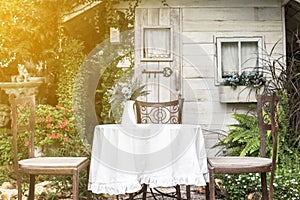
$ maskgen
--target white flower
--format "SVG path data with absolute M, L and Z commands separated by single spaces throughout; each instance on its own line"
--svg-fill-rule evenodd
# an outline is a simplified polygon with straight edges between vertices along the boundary
M 98 52 L 98 56 L 99 54 L 100 56 L 104 54 L 104 52 L 105 51 L 101 50 Z
M 124 95 L 130 93 L 131 90 L 130 89 L 128 86 L 124 86 L 126 87 L 123 87 L 121 91 Z

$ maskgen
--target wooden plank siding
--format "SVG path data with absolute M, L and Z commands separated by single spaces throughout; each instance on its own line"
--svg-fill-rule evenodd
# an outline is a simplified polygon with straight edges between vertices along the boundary
M 280 7 L 281 5 L 281 0 L 228 0 L 167 0 L 168 6 L 171 8 L 194 8 L 192 7 L 201 8 L 222 8 L 227 7 L 232 8 L 230 7 L 240 8 L 247 7 L 245 8 L 252 7 L 265 8 Z M 142 0 L 142 1 L 139 7 L 142 8 L 162 8 L 163 6 L 161 2 L 161 0 Z M 120 4 L 116 6 L 116 8 L 121 9 L 127 8 L 128 4 L 125 2 L 121 2 Z
M 285 51 L 284 26 L 284 15 L 281 4 L 281 0 L 213 0 L 168 0 L 169 7 L 163 7 L 160 0 L 143 0 L 139 8 L 148 8 L 137 10 L 137 21 L 136 25 L 144 24 L 146 19 L 148 24 L 158 25 L 169 25 L 171 18 L 171 24 L 173 18 L 172 9 L 176 8 L 180 9 L 180 19 L 174 19 L 180 21 L 179 33 L 176 39 L 180 41 L 178 48 L 181 59 L 175 59 L 174 64 L 181 70 L 182 82 L 181 93 L 185 99 L 183 115 L 183 123 L 201 124 L 206 134 L 207 141 L 206 145 L 208 149 L 214 145 L 218 140 L 218 136 L 214 137 L 210 134 L 213 133 L 223 132 L 228 130 L 228 125 L 235 123 L 235 121 L 232 117 L 232 113 L 243 113 L 248 111 L 248 104 L 234 103 L 227 104 L 219 102 L 219 90 L 215 80 L 216 76 L 216 37 L 262 37 L 265 49 L 264 52 L 270 52 L 276 42 L 278 42 L 275 51 L 279 56 L 283 55 Z M 209 156 L 218 151 L 216 150 L 209 150 Z M 160 17 L 158 18 L 150 17 L 155 15 Z M 139 52 L 134 56 L 140 56 Z M 139 60 L 135 64 L 140 65 Z M 135 39 L 140 41 L 140 37 Z

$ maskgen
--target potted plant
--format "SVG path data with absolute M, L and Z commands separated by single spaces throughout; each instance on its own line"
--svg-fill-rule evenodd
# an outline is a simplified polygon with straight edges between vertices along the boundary
M 150 91 L 146 90 L 146 85 L 142 84 L 136 79 L 133 76 L 133 71 L 129 71 L 131 72 L 125 74 L 112 88 L 112 89 L 108 91 L 110 95 L 109 103 L 111 104 L 110 115 L 110 116 L 114 118 L 117 123 L 118 123 L 122 121 L 122 123 L 131 122 L 129 121 L 134 122 L 136 121 L 133 107 L 134 106 L 134 102 L 138 97 L 147 95 Z M 121 117 L 121 113 L 123 114 L 122 119 Z

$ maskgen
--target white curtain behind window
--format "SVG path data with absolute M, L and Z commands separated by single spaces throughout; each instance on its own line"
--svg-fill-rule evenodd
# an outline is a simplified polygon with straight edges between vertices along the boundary
M 238 43 L 236 42 L 222 42 L 221 46 L 222 66 L 222 77 L 224 77 L 232 75 L 238 72 L 239 71 L 238 54 Z
M 253 68 L 258 66 L 258 49 L 257 42 L 242 42 L 241 45 L 241 59 L 242 67 L 241 65 L 242 71 L 248 72 L 253 71 Z
M 144 31 L 144 57 L 147 58 L 169 58 L 170 56 L 170 29 L 168 28 L 145 28 Z

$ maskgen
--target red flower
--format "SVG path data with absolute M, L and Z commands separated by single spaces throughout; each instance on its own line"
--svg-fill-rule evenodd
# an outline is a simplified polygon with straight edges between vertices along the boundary
M 70 111 L 67 109 L 65 109 L 64 112 L 67 113 Z
M 48 129 L 51 128 L 51 124 L 49 123 L 48 122 L 46 126 Z
M 62 127 L 59 125 L 55 125 L 56 130 L 57 129 Z
M 40 119 L 43 123 L 46 119 L 44 117 Z
M 53 120 L 53 118 L 51 117 L 49 117 L 48 121 L 50 124 Z
M 56 138 L 60 138 L 61 134 L 59 133 L 57 133 L 56 136 Z

